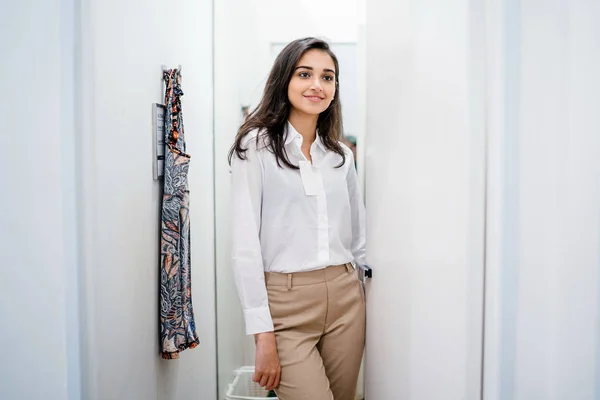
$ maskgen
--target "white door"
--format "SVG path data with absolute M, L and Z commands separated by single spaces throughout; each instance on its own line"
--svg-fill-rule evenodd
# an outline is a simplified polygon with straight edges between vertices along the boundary
M 367 5 L 367 95 L 366 198 L 368 213 L 368 252 L 374 276 L 369 283 L 366 370 L 366 400 L 425 400 L 483 399 L 488 400 L 592 400 L 600 398 L 600 120 L 598 110 L 600 102 L 600 1 L 536 0 L 370 0 Z
M 485 145 L 483 73 L 483 44 L 473 32 L 484 28 L 469 0 L 374 0 L 367 3 L 367 81 L 366 189 L 368 250 L 374 278 L 368 284 L 368 315 L 366 365 L 366 400 L 437 400 L 479 399 L 481 388 L 484 242 Z

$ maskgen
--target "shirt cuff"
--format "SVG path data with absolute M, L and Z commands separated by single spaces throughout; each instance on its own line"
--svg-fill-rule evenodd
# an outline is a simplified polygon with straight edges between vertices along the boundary
M 367 265 L 368 265 L 367 261 L 365 257 L 361 257 L 353 260 L 354 267 L 357 268 L 361 266 L 363 267 Z
M 251 335 L 264 332 L 273 332 L 274 328 L 270 311 L 269 307 L 258 307 L 260 308 L 244 309 L 244 317 L 246 325 L 246 334 Z

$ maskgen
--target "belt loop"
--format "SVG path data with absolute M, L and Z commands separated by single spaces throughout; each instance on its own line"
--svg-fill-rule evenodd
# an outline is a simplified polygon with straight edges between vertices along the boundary
M 292 275 L 294 274 L 289 273 L 288 276 L 288 280 L 287 289 L 288 291 L 292 289 Z
M 354 268 L 353 267 L 351 263 L 346 263 L 345 265 L 348 273 L 352 272 Z

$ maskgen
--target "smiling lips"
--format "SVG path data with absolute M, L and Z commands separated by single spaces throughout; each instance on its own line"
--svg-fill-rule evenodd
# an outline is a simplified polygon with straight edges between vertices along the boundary
M 315 102 L 319 102 L 323 100 L 324 99 L 318 96 L 303 96 L 306 98 L 310 101 Z

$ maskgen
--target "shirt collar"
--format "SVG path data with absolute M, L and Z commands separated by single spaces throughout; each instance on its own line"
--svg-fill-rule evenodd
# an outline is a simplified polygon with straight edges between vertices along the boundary
M 302 138 L 302 136 L 294 127 L 288 120 L 285 132 L 285 145 L 287 145 L 293 141 L 296 137 L 298 137 Z M 319 134 L 318 129 L 315 140 L 315 141 L 320 148 L 325 152 L 327 151 L 325 146 Z

